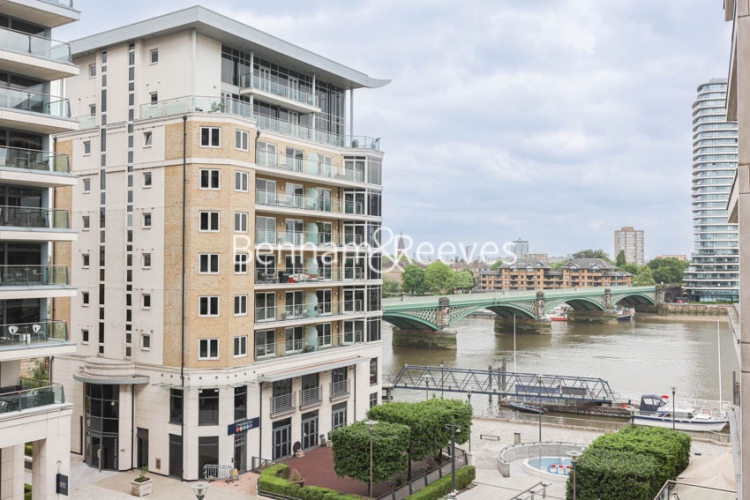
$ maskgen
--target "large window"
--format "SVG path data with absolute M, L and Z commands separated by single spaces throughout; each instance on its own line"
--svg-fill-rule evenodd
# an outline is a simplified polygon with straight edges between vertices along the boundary
M 316 325 L 318 344 L 318 348 L 328 347 L 332 345 L 332 334 L 331 336 L 332 329 L 332 323 L 325 323 Z
M 219 389 L 213 388 L 207 389 L 199 389 L 199 426 L 205 426 L 218 425 L 219 421 Z
M 198 467 L 199 477 L 204 477 L 204 465 L 219 465 L 219 440 L 218 436 L 198 437 L 198 461 L 199 469 Z
M 275 355 L 275 331 L 273 330 L 256 332 L 255 336 L 256 358 L 270 357 Z
M 378 383 L 378 358 L 372 358 L 370 361 L 370 385 L 374 385 Z
M 182 424 L 183 420 L 183 393 L 182 389 L 176 389 L 172 388 L 170 391 L 170 407 L 169 422 L 173 424 Z
M 234 388 L 234 420 L 236 421 L 241 420 L 247 418 L 247 405 L 248 399 L 247 390 L 247 386 L 242 386 Z
M 332 430 L 342 427 L 347 426 L 347 402 L 343 402 L 332 406 Z
M 240 336 L 238 337 L 234 337 L 234 357 L 245 357 L 247 354 L 247 342 L 248 336 Z
M 87 428 L 92 431 L 104 434 L 117 434 L 119 430 L 119 385 L 108 385 L 86 384 L 86 414 Z

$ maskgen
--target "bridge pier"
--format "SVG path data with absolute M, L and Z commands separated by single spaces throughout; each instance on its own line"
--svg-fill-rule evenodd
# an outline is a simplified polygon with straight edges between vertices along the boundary
M 569 322 L 582 323 L 594 323 L 603 324 L 618 323 L 618 315 L 616 311 L 612 310 L 605 311 L 595 310 L 570 310 L 567 315 Z
M 434 349 L 457 350 L 457 334 L 456 330 L 445 329 L 436 331 L 423 329 L 405 329 L 393 327 L 392 347 L 408 347 L 428 349 Z
M 546 333 L 551 331 L 551 321 L 533 319 L 528 317 L 517 315 L 516 318 L 516 329 L 517 333 Z M 496 334 L 512 334 L 514 321 L 512 316 L 510 317 L 499 317 L 495 319 L 494 326 L 494 330 Z

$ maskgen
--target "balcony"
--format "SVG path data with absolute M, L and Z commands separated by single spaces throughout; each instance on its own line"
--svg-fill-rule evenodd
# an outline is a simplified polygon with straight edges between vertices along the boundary
M 269 78 L 263 78 L 259 76 L 248 73 L 240 77 L 240 93 L 244 95 L 254 95 L 256 99 L 273 104 L 302 113 L 314 113 L 321 112 L 317 98 L 313 91 L 300 90 L 299 85 L 294 86 L 281 81 L 273 81 Z
M 35 298 L 70 297 L 75 296 L 75 289 L 68 286 L 69 282 L 68 269 L 64 266 L 49 266 L 16 265 L 12 266 L 0 266 L 0 300 Z
M 296 398 L 294 393 L 271 397 L 271 417 L 274 417 L 295 411 Z
M 355 216 L 365 216 L 363 203 L 344 200 L 345 201 L 324 198 L 319 196 L 309 196 L 294 194 L 278 193 L 274 191 L 256 190 L 256 210 L 265 210 L 261 207 L 279 208 L 275 212 L 287 213 L 291 210 L 299 210 L 340 215 Z
M 68 330 L 66 321 L 50 320 L 42 320 L 32 323 L 15 323 L 0 325 L 0 362 L 15 359 L 21 359 L 29 357 L 40 357 L 71 352 L 75 352 L 75 344 L 68 343 Z M 34 349 L 33 353 L 29 353 L 28 349 Z
M 322 386 L 306 389 L 300 391 L 300 410 L 305 409 L 322 403 Z
M 364 235 L 356 234 L 345 234 L 333 233 L 307 232 L 275 230 L 256 230 L 256 245 L 296 247 L 294 246 L 306 246 L 312 249 L 319 247 L 362 247 L 366 246 Z
M 77 180 L 69 174 L 69 157 L 65 154 L 54 154 L 49 152 L 9 147 L 0 147 L 0 182 L 27 186 L 52 187 L 74 186 Z
M 354 301 L 331 302 L 321 302 L 314 305 L 292 305 L 261 307 L 257 308 L 255 314 L 256 328 L 263 327 L 262 323 L 283 322 L 287 322 L 311 319 L 322 319 L 326 320 L 335 318 L 337 316 L 343 316 L 363 313 L 366 312 L 362 300 L 352 300 Z
M 31 241 L 73 241 L 77 238 L 75 232 L 70 231 L 68 212 L 64 210 L 17 206 L 0 206 L 0 240 Z
M 364 268 L 351 268 L 339 269 L 337 268 L 301 269 L 290 268 L 292 269 L 277 270 L 273 268 L 260 269 L 256 268 L 255 285 L 291 285 L 295 287 L 302 285 L 309 284 L 313 287 L 322 283 L 329 283 L 349 281 L 360 281 L 365 279 Z
M 275 343 L 258 343 L 256 340 L 255 355 L 255 361 L 261 361 L 267 359 L 271 359 L 330 350 L 364 343 L 364 331 L 351 331 L 343 334 L 335 335 L 318 336 L 309 340 L 298 338 Z
M 333 401 L 346 398 L 350 395 L 350 383 L 349 379 L 340 381 L 332 382 L 330 386 L 330 400 Z
M 315 176 L 319 178 L 358 183 L 363 183 L 365 181 L 363 172 L 330 163 L 326 163 L 322 158 L 320 160 L 308 159 L 283 155 L 278 155 L 263 153 L 258 153 L 256 160 L 258 166 L 288 172 Z
M 65 403 L 64 391 L 63 386 L 58 384 L 44 385 L 48 383 L 21 379 L 18 386 L 0 387 L 0 419 L 11 416 L 16 412 L 57 404 L 61 404 Z
M 5 28 L 0 28 L 0 69 L 29 76 L 43 80 L 50 81 L 78 75 L 79 71 L 78 67 L 73 65 L 70 46 L 66 43 L 60 42 L 41 36 L 26 33 Z
M 0 87 L 0 127 L 12 128 L 44 134 L 52 134 L 78 130 L 78 123 L 70 118 L 70 108 L 68 99 L 40 93 L 32 92 L 4 87 Z
M 74 9 L 72 0 L 0 0 L 0 9 L 5 15 L 9 15 L 38 25 L 50 28 L 55 28 L 76 21 L 80 20 L 80 12 Z

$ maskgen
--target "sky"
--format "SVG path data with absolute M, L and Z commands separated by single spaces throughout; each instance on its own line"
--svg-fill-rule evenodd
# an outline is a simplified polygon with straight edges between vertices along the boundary
M 490 242 L 499 244 L 519 238 L 530 240 L 530 251 L 562 256 L 586 248 L 601 248 L 613 254 L 613 231 L 625 225 L 645 230 L 647 259 L 663 254 L 689 254 L 692 249 L 691 205 L 692 107 L 698 84 L 727 75 L 732 24 L 723 22 L 722 1 L 656 2 L 652 0 L 464 0 L 460 2 L 443 0 L 289 0 L 281 2 L 217 0 L 202 5 L 375 77 L 393 80 L 386 88 L 355 90 L 355 134 L 381 138 L 384 160 L 384 225 L 411 238 L 414 243 L 479 245 Z M 55 39 L 71 40 L 197 4 L 195 0 L 126 1 L 74 0 L 83 17 L 80 22 L 55 30 Z

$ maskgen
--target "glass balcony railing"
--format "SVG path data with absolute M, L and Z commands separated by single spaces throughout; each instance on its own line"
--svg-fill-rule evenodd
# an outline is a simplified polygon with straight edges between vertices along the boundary
M 283 82 L 273 81 L 267 78 L 262 78 L 250 73 L 240 76 L 240 88 L 251 88 L 270 93 L 278 96 L 284 98 L 311 106 L 317 107 L 317 97 L 313 92 L 300 89 L 299 86 L 294 86 Z
M 0 206 L 0 226 L 18 227 L 40 229 L 69 229 L 69 223 L 68 212 L 65 210 L 40 208 L 17 206 Z
M 337 200 L 315 196 L 308 196 L 296 194 L 282 193 L 277 193 L 276 191 L 256 190 L 256 202 L 258 205 L 323 212 L 356 215 L 364 215 L 364 203 L 344 200 Z
M 301 232 L 266 230 L 256 230 L 256 245 L 277 245 L 294 246 L 325 247 L 358 246 L 359 247 L 365 245 L 365 240 L 364 235 L 358 234 L 325 233 L 319 232 Z
M 48 152 L 18 148 L 6 147 L 0 147 L 0 167 L 16 168 L 30 170 L 46 172 L 65 173 L 70 173 L 70 168 L 69 157 L 65 154 L 55 154 Z
M 64 390 L 63 386 L 59 384 L 45 385 L 44 384 L 49 384 L 45 382 L 29 384 L 23 380 L 20 385 L 15 387 L 4 387 L 0 388 L 0 418 L 8 413 L 36 408 L 49 405 L 65 403 Z
M 55 61 L 70 63 L 72 61 L 70 45 L 66 43 L 57 41 L 41 36 L 26 33 L 5 28 L 0 28 L 0 49 L 7 50 L 18 53 L 31 55 L 37 57 Z
M 65 119 L 70 118 L 70 109 L 68 99 L 41 93 L 32 92 L 4 87 L 0 87 L 0 108 L 4 108 L 22 111 L 37 113 Z
M 73 9 L 74 5 L 73 0 L 41 0 L 42 2 L 50 4 L 57 6 L 60 6 Z
M 335 316 L 353 314 L 364 312 L 364 305 L 362 300 L 351 300 L 353 301 L 331 302 L 321 302 L 314 305 L 299 304 L 291 305 L 260 307 L 256 308 L 255 322 L 263 322 L 292 321 L 296 320 L 329 316 Z
M 0 350 L 7 347 L 11 347 L 52 342 L 66 342 L 68 339 L 67 323 L 65 321 L 51 320 L 39 320 L 41 321 L 30 323 L 17 323 L 0 325 Z
M 85 115 L 76 118 L 75 120 L 79 122 L 79 130 L 84 130 L 91 129 L 97 127 L 97 117 L 94 115 Z
M 300 338 L 291 339 L 275 343 L 263 343 L 256 340 L 255 359 L 259 360 L 305 354 L 355 345 L 364 343 L 364 333 L 361 331 L 345 332 L 343 336 L 339 335 L 319 335 L 308 340 Z M 348 395 L 349 386 L 343 387 L 339 385 L 333 388 L 332 394 L 338 394 L 332 397 L 342 397 L 341 391 L 346 390 Z
M 306 159 L 283 155 L 268 154 L 259 152 L 256 159 L 257 165 L 264 167 L 277 169 L 290 172 L 294 172 L 317 176 L 329 179 L 345 180 L 355 182 L 364 182 L 364 173 L 361 171 L 356 171 L 351 168 L 346 168 L 340 165 L 334 165 L 329 163 L 325 163 L 324 159 L 318 160 Z
M 9 266 L 0 266 L 0 290 L 2 287 L 33 286 L 47 286 L 54 285 L 63 286 L 69 284 L 68 268 L 64 266 L 42 266 L 13 265 Z
M 349 280 L 360 280 L 364 279 L 364 271 L 361 267 L 353 268 L 349 267 L 344 269 L 335 268 L 299 269 L 282 269 L 268 268 L 264 269 L 260 268 L 256 268 L 256 275 L 255 284 L 261 285 L 266 284 L 291 284 L 323 282 L 333 282 Z

